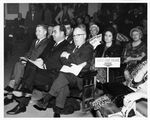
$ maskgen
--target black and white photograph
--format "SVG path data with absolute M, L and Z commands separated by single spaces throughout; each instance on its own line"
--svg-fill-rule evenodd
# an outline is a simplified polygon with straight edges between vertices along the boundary
M 3 0 L 2 5 L 1 3 L 3 16 L 1 16 L 2 22 L 1 28 L 3 36 L 1 39 L 2 45 L 2 77 L 1 93 L 2 97 L 2 118 L 87 118 L 108 118 L 112 119 L 117 118 L 141 118 L 139 119 L 148 118 L 148 88 L 147 84 L 148 74 L 148 10 L 149 2 L 145 0 L 129 1 L 124 0 L 116 1 L 72 1 L 51 1 L 31 0 L 27 2 L 25 1 L 15 1 Z

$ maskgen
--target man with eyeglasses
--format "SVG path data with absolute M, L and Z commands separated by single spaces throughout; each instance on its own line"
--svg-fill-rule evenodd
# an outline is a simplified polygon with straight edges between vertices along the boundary
M 52 100 L 56 98 L 56 102 L 54 108 L 53 106 L 54 112 L 54 117 L 60 117 L 61 110 L 65 107 L 64 106 L 67 96 L 69 96 L 70 90 L 70 88 L 75 87 L 80 90 L 82 89 L 82 79 L 78 77 L 71 73 L 69 73 L 59 72 L 59 74 L 57 78 L 54 81 L 52 85 L 48 95 L 44 97 L 43 103 L 42 101 L 35 107 L 41 110 L 47 108 L 48 104 L 47 103 Z M 78 27 L 74 29 L 73 35 L 74 45 L 70 45 L 67 50 L 68 51 L 64 51 L 61 55 L 61 60 L 63 65 L 71 66 L 73 64 L 79 65 L 85 63 L 85 65 L 81 71 L 81 72 L 89 70 L 91 61 L 93 56 L 93 47 L 87 42 L 86 41 L 86 31 L 83 29 Z

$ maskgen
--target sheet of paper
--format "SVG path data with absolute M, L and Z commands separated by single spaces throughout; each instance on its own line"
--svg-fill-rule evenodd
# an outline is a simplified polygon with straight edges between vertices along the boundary
M 44 69 L 43 62 L 43 60 L 39 59 L 35 60 L 37 61 L 33 61 L 29 59 L 28 58 L 29 61 L 41 69 Z
M 89 40 L 89 42 L 94 48 L 95 49 L 100 43 L 101 45 L 102 38 L 102 34 L 98 34 L 100 35 L 97 35 L 93 37 Z
M 63 66 L 60 71 L 63 72 L 67 73 L 71 73 L 75 75 L 76 76 L 79 74 L 82 69 L 86 64 L 85 62 L 79 65 L 77 65 L 73 64 L 71 67 L 64 65 Z

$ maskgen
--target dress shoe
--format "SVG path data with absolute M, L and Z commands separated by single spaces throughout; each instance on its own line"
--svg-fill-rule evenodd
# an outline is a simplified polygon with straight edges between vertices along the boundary
M 58 113 L 54 113 L 54 117 L 60 117 L 60 114 Z
M 41 111 L 42 110 L 46 110 L 48 106 L 49 102 L 49 101 L 44 100 L 44 98 L 43 98 L 39 100 L 38 100 L 36 104 L 34 105 L 33 106 L 37 109 Z
M 37 101 L 36 105 L 33 105 L 36 109 L 41 110 L 46 110 L 48 106 L 50 101 L 51 101 L 56 97 L 49 95 L 51 94 L 48 94 L 46 95 L 41 99 Z
M 26 111 L 26 107 L 24 106 L 25 107 L 20 107 L 18 104 L 17 106 L 12 109 L 13 110 L 7 111 L 7 114 L 12 115 L 18 114 L 22 112 L 25 112 Z
M 13 99 L 8 99 L 10 98 L 5 97 L 4 101 L 4 105 L 7 105 L 13 102 Z

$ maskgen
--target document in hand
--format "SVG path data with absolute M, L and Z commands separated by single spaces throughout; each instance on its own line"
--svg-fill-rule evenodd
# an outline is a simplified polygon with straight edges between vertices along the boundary
M 94 48 L 95 49 L 100 43 L 101 45 L 102 38 L 102 34 L 98 34 L 100 35 L 97 35 L 93 37 L 89 40 L 89 42 Z
M 86 64 L 86 62 L 80 64 L 78 65 L 74 64 L 70 64 L 73 65 L 71 67 L 64 65 L 63 66 L 60 71 L 63 72 L 67 73 L 71 73 L 75 75 L 76 76 L 79 74 L 82 69 Z
M 39 58 L 40 59 L 35 60 L 35 61 L 28 59 L 29 61 L 41 69 L 44 69 L 43 62 L 43 60 Z

